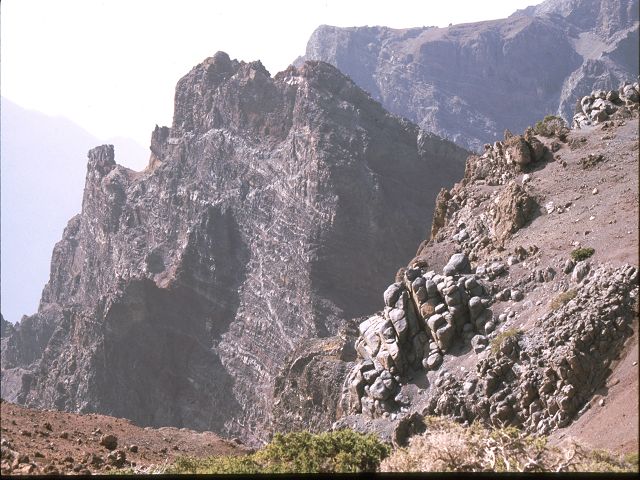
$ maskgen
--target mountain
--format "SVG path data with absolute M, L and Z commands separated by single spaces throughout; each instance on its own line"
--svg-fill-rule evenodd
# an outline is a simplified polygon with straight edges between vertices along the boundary
M 447 416 L 467 426 L 474 422 L 495 427 L 516 427 L 530 434 L 549 435 L 553 445 L 572 437 L 593 447 L 627 453 L 638 452 L 638 307 L 639 303 L 638 210 L 638 119 L 640 86 L 637 82 L 614 91 L 595 91 L 585 97 L 584 113 L 603 103 L 611 114 L 601 122 L 594 111 L 592 124 L 570 130 L 551 118 L 517 136 L 507 132 L 503 140 L 468 159 L 464 176 L 451 190 L 442 189 L 437 198 L 431 234 L 418 246 L 416 256 L 380 291 L 377 311 L 360 323 L 354 333 L 309 342 L 292 354 L 276 382 L 278 396 L 287 402 L 276 414 L 277 430 L 348 428 L 375 433 L 401 447 L 411 435 L 424 431 L 426 416 Z
M 172 127 L 156 127 L 151 138 L 151 159 L 146 169 L 137 173 L 117 164 L 110 144 L 90 150 L 81 213 L 71 219 L 53 252 L 50 278 L 43 292 L 38 313 L 22 320 L 2 342 L 2 396 L 30 407 L 104 413 L 133 420 L 140 425 L 173 425 L 236 435 L 255 442 L 269 434 L 274 379 L 289 352 L 306 340 L 338 334 L 352 318 L 367 314 L 388 277 L 408 259 L 430 222 L 436 192 L 462 174 L 466 151 L 392 115 L 335 68 L 323 62 L 309 62 L 271 77 L 260 62 L 239 62 L 220 52 L 195 67 L 177 83 Z
M 382 27 L 341 28 L 322 25 L 309 38 L 305 55 L 296 61 L 319 60 L 333 64 L 392 112 L 416 122 L 424 129 L 450 139 L 470 150 L 480 151 L 484 144 L 500 140 L 505 129 L 520 131 L 549 114 L 558 114 L 570 121 L 576 102 L 583 93 L 596 89 L 616 89 L 621 82 L 638 77 L 639 39 L 638 0 L 548 0 L 538 6 L 519 11 L 505 19 L 450 26 L 446 28 L 428 27 L 397 29 Z
M 2 313 L 9 321 L 16 322 L 22 315 L 34 313 L 48 277 L 52 251 L 55 244 L 61 237 L 67 220 L 80 211 L 86 158 L 86 153 L 92 146 L 99 144 L 99 140 L 72 122 L 62 117 L 53 117 L 25 109 L 2 97 L 1 102 L 1 205 L 2 227 L 1 231 Z M 135 158 L 148 160 L 148 154 L 133 141 L 121 138 L 113 142 L 118 150 L 122 147 L 129 154 L 124 157 L 131 161 Z

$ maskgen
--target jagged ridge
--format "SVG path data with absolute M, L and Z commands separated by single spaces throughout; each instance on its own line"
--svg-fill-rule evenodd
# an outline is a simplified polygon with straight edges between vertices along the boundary
M 271 76 L 259 62 L 239 62 L 220 52 L 197 66 L 177 83 L 173 126 L 156 128 L 152 134 L 150 166 L 139 174 L 116 164 L 111 145 L 90 150 L 82 213 L 71 220 L 53 253 L 50 281 L 45 288 L 38 313 L 22 321 L 2 342 L 2 393 L 10 400 L 36 407 L 85 412 L 95 411 L 131 419 L 142 425 L 175 425 L 238 435 L 251 440 L 266 436 L 271 417 L 273 379 L 285 356 L 305 339 L 334 335 L 345 320 L 366 313 L 386 279 L 407 256 L 430 221 L 434 193 L 460 175 L 466 152 L 390 114 L 331 65 L 313 61 Z

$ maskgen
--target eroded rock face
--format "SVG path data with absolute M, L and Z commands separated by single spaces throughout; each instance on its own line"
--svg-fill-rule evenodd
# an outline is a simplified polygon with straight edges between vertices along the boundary
M 265 436 L 271 420 L 274 380 L 286 357 L 307 339 L 336 335 L 344 320 L 367 313 L 388 279 L 425 234 L 436 192 L 460 175 L 466 152 L 429 134 L 421 134 L 415 125 L 391 115 L 331 65 L 313 61 L 271 77 L 260 62 L 240 63 L 221 52 L 192 69 L 177 85 L 172 127 L 156 127 L 151 138 L 151 159 L 146 170 L 136 173 L 116 164 L 112 146 L 103 146 L 90 150 L 82 212 L 71 220 L 53 253 L 50 280 L 43 293 L 39 312 L 21 322 L 2 339 L 2 391 L 4 397 L 30 406 L 86 412 L 93 411 L 129 418 L 143 425 L 174 425 L 221 432 L 253 440 Z
M 283 368 L 275 381 L 272 432 L 281 432 L 307 430 L 314 431 L 325 431 L 330 429 L 332 424 L 346 412 L 341 395 L 343 383 L 357 356 L 353 346 L 358 331 L 345 325 L 336 336 L 319 339 L 304 340 L 295 351 L 285 359 Z
M 622 0 L 588 0 L 566 1 L 548 0 L 539 5 L 520 11 L 505 19 L 452 26 L 447 28 L 427 27 L 396 29 L 381 27 L 340 28 L 322 25 L 309 38 L 304 59 L 322 60 L 335 65 L 390 110 L 414 121 L 426 130 L 436 133 L 475 151 L 481 151 L 483 144 L 498 141 L 505 128 L 521 131 L 549 113 L 558 113 L 570 122 L 576 99 L 587 91 L 613 88 L 626 79 L 638 76 L 638 2 Z
M 500 243 L 524 226 L 533 216 L 537 207 L 537 203 L 534 198 L 527 193 L 524 188 L 512 181 L 498 197 L 493 217 L 493 226 L 496 238 Z

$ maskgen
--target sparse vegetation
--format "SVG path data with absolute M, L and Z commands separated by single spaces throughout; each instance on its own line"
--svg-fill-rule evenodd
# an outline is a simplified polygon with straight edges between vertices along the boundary
M 412 438 L 408 448 L 399 449 L 382 462 L 381 467 L 382 472 L 479 472 L 484 471 L 507 472 L 557 472 L 580 471 L 621 472 L 637 470 L 637 465 L 624 458 L 602 451 L 590 451 L 578 444 L 573 443 L 565 447 L 555 447 L 549 446 L 545 437 L 531 436 L 513 427 L 489 430 L 477 424 L 467 428 L 443 418 L 427 418 L 427 433 Z
M 585 260 L 592 256 L 595 252 L 594 248 L 588 247 L 581 247 L 572 251 L 571 254 L 572 259 L 576 261 L 576 262 Z
M 555 136 L 561 139 L 565 139 L 567 134 L 569 131 L 565 122 L 562 118 L 554 115 L 546 115 L 542 121 L 539 121 L 535 124 L 534 129 L 535 134 L 547 137 Z
M 580 164 L 583 169 L 589 169 L 594 167 L 598 164 L 605 161 L 604 155 L 600 154 L 588 154 L 587 156 L 580 159 Z
M 556 310 L 560 308 L 566 304 L 571 300 L 576 297 L 578 291 L 574 289 L 570 289 L 562 293 L 557 296 L 551 301 L 550 306 L 552 310 Z
M 497 334 L 495 338 L 491 341 L 490 346 L 491 352 L 494 354 L 498 352 L 498 351 L 506 340 L 512 338 L 516 338 L 523 334 L 522 330 L 515 328 L 510 328 L 506 330 Z
M 586 137 L 580 137 L 578 138 L 574 138 L 570 139 L 568 143 L 571 150 L 574 150 L 582 147 L 587 141 Z
M 369 472 L 376 471 L 382 459 L 389 455 L 389 447 L 382 443 L 372 434 L 365 435 L 349 430 L 339 430 L 339 431 L 314 434 L 307 432 L 295 432 L 284 435 L 276 434 L 271 443 L 252 455 L 215 457 L 200 459 L 184 457 L 177 460 L 167 473 L 189 473 L 193 474 L 240 473 L 252 474 L 259 473 L 321 473 L 325 472 L 346 473 Z
M 634 452 L 626 454 L 624 458 L 625 462 L 631 465 L 635 471 L 638 471 L 640 467 L 639 464 L 639 456 L 638 452 Z

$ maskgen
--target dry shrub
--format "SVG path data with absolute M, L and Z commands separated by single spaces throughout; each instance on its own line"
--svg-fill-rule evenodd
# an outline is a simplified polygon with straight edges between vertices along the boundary
M 408 448 L 399 449 L 381 463 L 381 471 L 386 472 L 545 472 L 590 471 L 622 472 L 637 469 L 637 464 L 633 464 L 622 458 L 604 451 L 590 451 L 577 443 L 572 443 L 564 447 L 552 447 L 547 444 L 546 438 L 528 435 L 513 427 L 489 430 L 477 424 L 465 427 L 448 420 L 430 417 L 426 420 L 428 425 L 426 434 L 411 438 Z
M 523 334 L 523 330 L 513 327 L 497 334 L 495 338 L 492 339 L 490 345 L 490 349 L 493 354 L 496 354 L 500 349 L 506 340 L 514 339 L 516 340 Z
M 573 289 L 570 289 L 558 295 L 550 302 L 550 306 L 551 310 L 556 310 L 565 305 L 571 300 L 577 296 L 577 290 Z
M 547 137 L 555 136 L 563 140 L 564 140 L 569 132 L 569 130 L 564 120 L 560 117 L 553 115 L 547 115 L 543 120 L 536 123 L 533 129 L 536 135 L 539 135 Z

